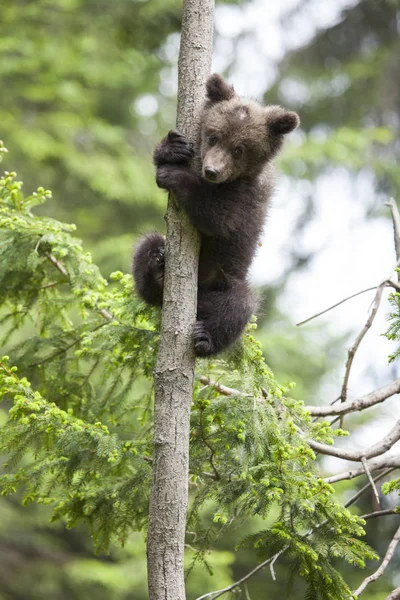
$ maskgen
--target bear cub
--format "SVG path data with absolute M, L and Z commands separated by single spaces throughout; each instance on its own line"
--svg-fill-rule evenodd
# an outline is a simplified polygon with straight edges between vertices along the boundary
M 197 319 L 194 332 L 194 345 L 197 356 L 209 356 L 220 352 L 232 344 L 241 334 L 257 306 L 256 299 L 249 286 L 247 276 L 262 230 L 275 179 L 273 160 L 281 148 L 285 136 L 299 125 L 299 115 L 276 106 L 263 107 L 259 103 L 241 98 L 217 73 L 208 78 L 206 86 L 207 95 L 200 121 L 200 150 L 202 170 L 200 175 L 190 168 L 193 152 L 192 144 L 176 131 L 170 131 L 155 149 L 153 157 L 156 168 L 156 185 L 172 193 L 201 235 L 199 266 Z M 133 273 L 138 293 L 149 304 L 162 305 L 165 241 L 160 233 L 150 233 L 138 242 L 133 261 Z

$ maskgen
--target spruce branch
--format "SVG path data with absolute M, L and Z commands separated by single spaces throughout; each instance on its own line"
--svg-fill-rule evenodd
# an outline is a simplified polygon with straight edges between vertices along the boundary
M 400 541 L 400 528 L 399 526 L 391 542 L 388 547 L 387 551 L 383 560 L 379 568 L 371 575 L 364 579 L 364 580 L 358 588 L 353 593 L 356 597 L 360 596 L 369 584 L 375 581 L 384 574 L 385 571 L 392 558 L 397 546 Z

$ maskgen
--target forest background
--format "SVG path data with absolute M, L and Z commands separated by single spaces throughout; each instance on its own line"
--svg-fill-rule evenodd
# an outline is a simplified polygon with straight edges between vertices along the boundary
M 400 10 L 397 0 L 326 1 L 288 1 L 273 9 L 265 1 L 217 3 L 214 70 L 225 74 L 240 92 L 299 111 L 302 129 L 292 137 L 280 161 L 282 176 L 253 273 L 262 294 L 264 307 L 257 332 L 267 361 L 279 381 L 296 381 L 295 396 L 312 404 L 336 395 L 346 354 L 346 342 L 364 321 L 372 297 L 366 296 L 299 330 L 294 323 L 382 279 L 395 261 L 389 215 L 383 204 L 390 196 L 400 199 L 399 153 L 400 85 Z M 0 23 L 0 135 L 9 151 L 3 168 L 17 171 L 27 193 L 41 186 L 52 190 L 54 198 L 38 210 L 61 221 L 72 222 L 104 275 L 116 270 L 128 271 L 133 242 L 141 233 L 152 229 L 163 230 L 166 197 L 155 187 L 151 153 L 156 141 L 174 125 L 181 2 L 174 0 L 96 2 L 77 0 L 3 1 Z M 110 556 L 94 558 L 92 543 L 84 528 L 67 531 L 61 524 L 49 525 L 47 509 L 33 505 L 22 508 L 13 496 L 0 499 L 0 598 L 22 598 L 147 598 L 144 541 L 140 534 L 132 535 L 124 549 L 114 549 Z M 361 394 L 399 375 L 397 363 L 386 363 L 394 345 L 381 341 L 386 322 L 376 322 L 365 353 L 359 356 L 351 387 L 352 395 Z M 218 585 L 235 580 L 253 567 L 253 558 L 244 550 L 233 553 L 234 540 L 220 539 L 212 560 Z M 368 543 L 383 553 L 393 532 L 392 517 L 369 529 Z M 400 563 L 398 555 L 385 577 L 363 595 L 368 600 L 385 598 Z M 253 599 L 279 593 L 266 574 L 261 574 L 248 585 Z M 201 592 L 207 575 L 201 570 L 193 573 L 189 586 L 193 597 Z M 373 428 L 366 422 L 359 429 L 359 436 L 379 437 L 379 424 L 385 424 L 384 415 Z M 284 590 L 286 575 L 283 567 L 278 573 Z M 373 500 L 365 498 L 365 513 Z M 360 426 L 356 419 L 345 425 Z

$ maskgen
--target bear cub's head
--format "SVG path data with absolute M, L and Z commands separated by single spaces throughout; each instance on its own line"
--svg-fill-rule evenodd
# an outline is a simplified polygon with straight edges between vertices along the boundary
M 261 172 L 265 164 L 277 154 L 283 143 L 284 135 L 294 130 L 301 123 L 296 112 L 289 112 L 278 106 L 263 106 L 256 102 L 243 99 L 216 73 L 208 78 L 206 86 L 207 96 L 201 119 L 201 143 L 202 175 L 206 180 L 218 184 L 232 181 L 242 178 L 252 178 Z

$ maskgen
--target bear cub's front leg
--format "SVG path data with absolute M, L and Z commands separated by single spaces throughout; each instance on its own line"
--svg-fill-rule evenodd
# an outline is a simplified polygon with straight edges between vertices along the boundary
M 158 186 L 169 191 L 175 191 L 182 183 L 182 178 L 186 175 L 190 177 L 189 163 L 194 155 L 193 145 L 181 134 L 175 130 L 171 130 L 168 134 L 157 146 L 153 155 L 153 160 L 156 167 L 156 181 Z

